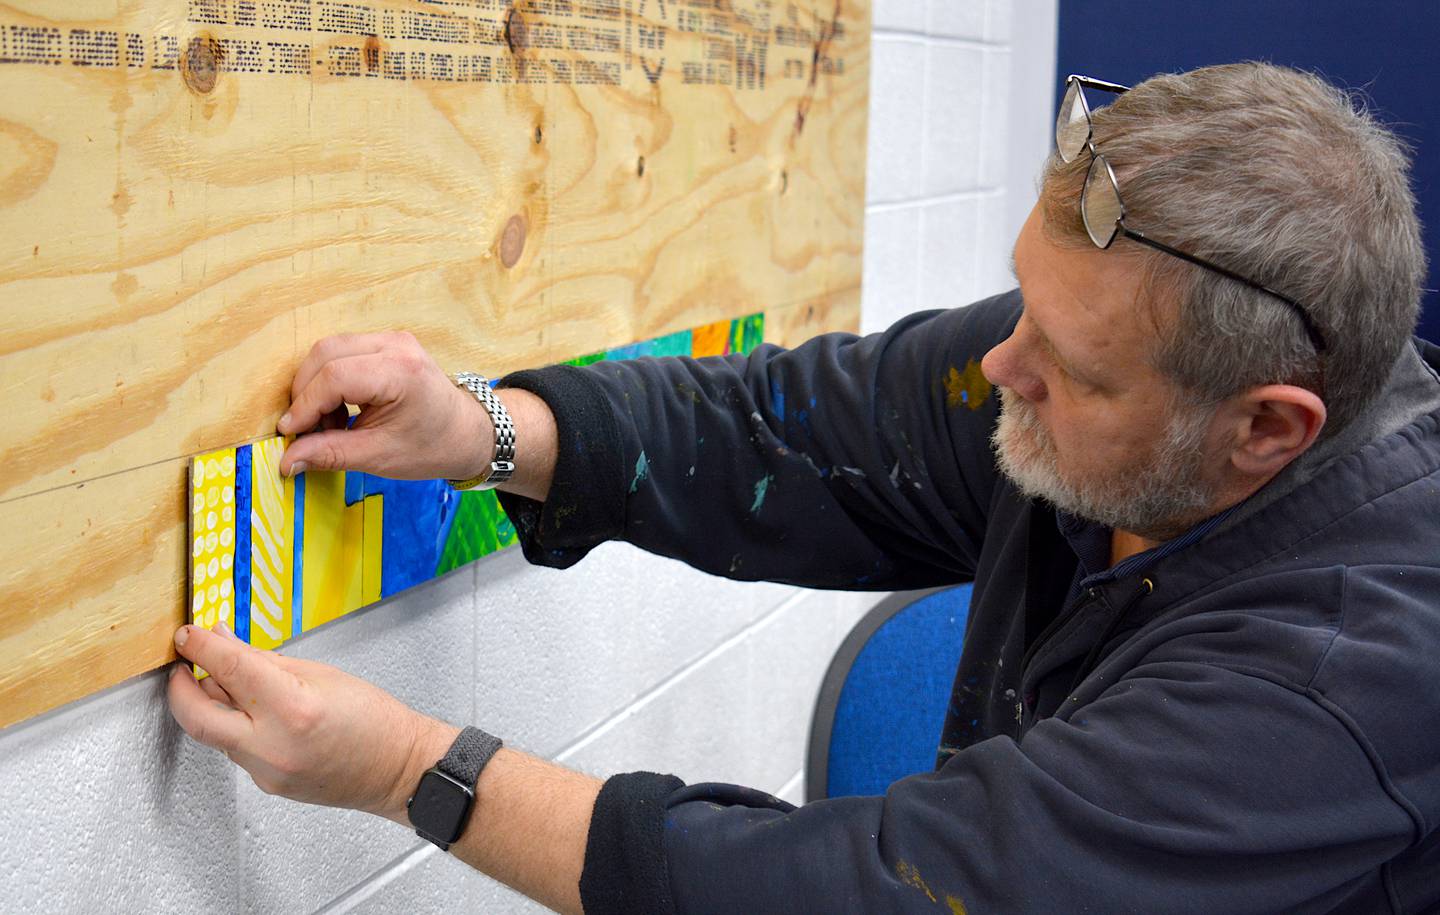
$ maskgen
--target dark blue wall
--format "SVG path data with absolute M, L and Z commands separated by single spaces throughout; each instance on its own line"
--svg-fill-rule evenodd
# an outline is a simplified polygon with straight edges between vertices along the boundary
M 1343 87 L 1364 89 L 1377 115 L 1411 143 L 1415 152 L 1413 176 L 1431 267 L 1430 289 L 1440 271 L 1440 234 L 1430 222 L 1440 221 L 1440 57 L 1440 3 L 1423 0 L 1375 0 L 1348 2 L 1333 0 L 1150 0 L 1059 0 L 1058 71 L 1061 80 L 1070 72 L 1133 85 L 1152 73 L 1184 70 L 1207 64 L 1257 59 L 1316 71 Z M 1419 333 L 1440 342 L 1440 297 L 1432 290 L 1426 294 Z

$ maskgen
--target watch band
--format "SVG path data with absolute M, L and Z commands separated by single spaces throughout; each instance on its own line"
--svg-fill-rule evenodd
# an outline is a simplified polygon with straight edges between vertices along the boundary
M 476 477 L 466 480 L 448 480 L 449 484 L 456 490 L 491 489 L 509 480 L 515 469 L 515 449 L 516 439 L 514 423 L 505 407 L 485 377 L 474 373 L 462 372 L 453 375 L 452 379 L 456 385 L 472 394 L 483 406 L 491 418 L 494 429 L 495 451 L 487 471 Z
M 466 785 L 474 787 L 482 770 L 504 743 L 501 739 L 472 726 L 465 726 L 443 758 L 436 764 L 436 768 Z
M 446 851 L 463 835 L 475 803 L 475 793 L 480 774 L 502 745 L 501 739 L 468 725 L 459 734 L 443 758 L 423 774 L 406 807 L 411 824 L 416 828 L 416 834 Z

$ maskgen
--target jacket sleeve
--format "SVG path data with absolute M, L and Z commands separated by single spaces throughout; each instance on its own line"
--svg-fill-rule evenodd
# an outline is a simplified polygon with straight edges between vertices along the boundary
M 577 367 L 559 366 L 509 375 L 501 383 L 540 394 L 555 413 L 561 443 L 551 492 L 544 505 L 511 495 L 501 496 L 530 562 L 560 567 L 572 565 L 597 543 L 617 538 L 728 577 L 847 589 L 911 589 L 973 577 L 996 473 L 989 442 L 999 400 L 978 368 L 985 351 L 1007 335 L 1020 314 L 1018 292 L 959 309 L 911 315 L 884 333 L 861 338 L 846 334 L 822 335 L 790 351 L 764 344 L 748 357 L 635 359 Z
M 1379 874 L 1379 864 L 1413 842 L 1418 825 L 1386 790 L 1369 753 L 1338 712 L 1301 688 L 1202 663 L 1163 663 L 1139 667 L 1068 721 L 1056 717 L 1037 724 L 1020 742 L 996 736 L 952 756 L 941 770 L 897 781 L 883 796 L 827 799 L 797 808 L 750 790 L 716 783 L 676 788 L 673 782 L 652 781 L 650 833 L 625 826 L 628 860 L 649 862 L 649 871 L 618 865 L 615 855 L 588 854 L 581 890 L 587 912 L 1062 912 L 1223 912 L 1330 911 Z M 597 809 L 591 837 L 621 823 L 614 810 L 634 810 L 646 784 L 633 776 L 611 793 L 612 810 Z

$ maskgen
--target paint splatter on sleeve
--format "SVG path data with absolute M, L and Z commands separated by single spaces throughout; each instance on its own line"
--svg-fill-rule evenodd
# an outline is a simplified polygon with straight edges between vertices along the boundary
M 988 443 L 996 409 L 978 362 L 1010 330 L 1020 306 L 1013 294 L 958 310 L 910 316 L 883 334 L 860 338 L 845 334 L 822 335 L 790 351 L 762 343 L 747 354 L 734 350 L 755 344 L 759 326 L 750 324 L 692 331 L 692 346 L 729 350 L 707 358 L 644 358 L 524 372 L 505 381 L 540 393 L 555 412 L 563 443 L 551 496 L 544 506 L 501 495 L 529 558 L 547 565 L 570 565 L 602 539 L 620 538 L 716 574 L 834 588 L 895 589 L 964 580 L 973 574 L 996 473 Z

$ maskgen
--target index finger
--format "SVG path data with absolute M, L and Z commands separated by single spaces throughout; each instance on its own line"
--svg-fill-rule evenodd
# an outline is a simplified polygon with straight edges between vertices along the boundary
M 384 403 L 394 398 L 394 386 L 388 373 L 386 357 L 380 354 L 365 354 L 332 360 L 320 366 L 311 380 L 294 398 L 279 431 L 283 434 L 302 433 L 313 428 L 326 415 L 348 403 L 363 405 Z
M 297 369 L 292 384 L 291 396 L 293 401 L 308 386 L 323 365 L 334 360 L 351 356 L 375 354 L 383 349 L 387 337 L 380 333 L 364 334 L 340 334 L 322 338 L 315 343 Z
M 246 711 L 256 707 L 269 708 L 284 700 L 294 677 L 280 669 L 266 653 L 231 636 L 227 636 L 193 625 L 185 625 L 178 630 L 175 637 L 177 651 L 188 660 L 202 667 L 231 698 L 239 710 Z

